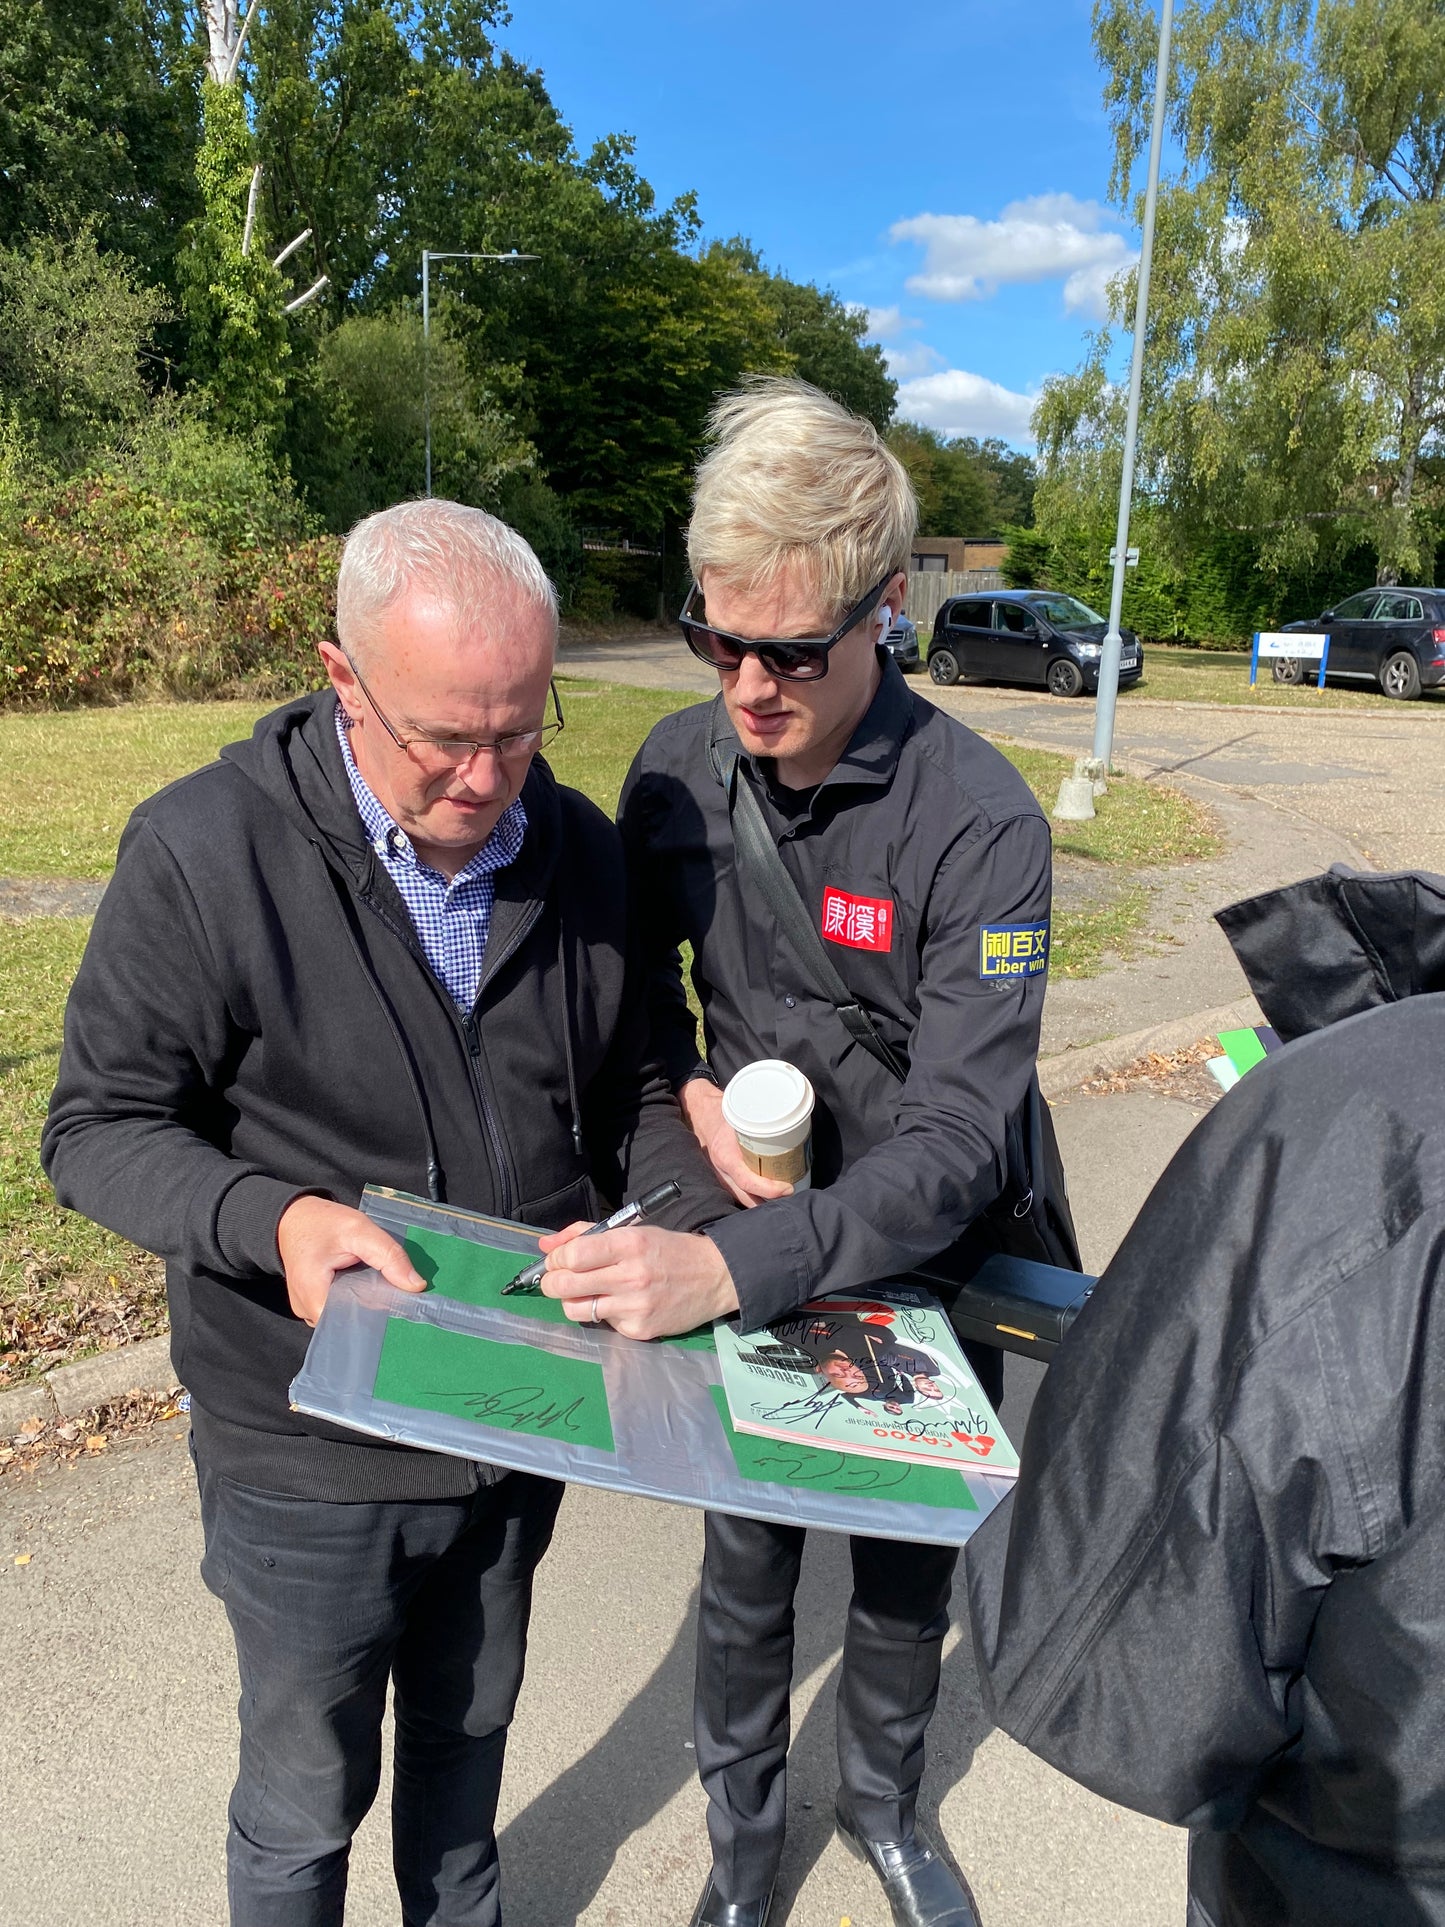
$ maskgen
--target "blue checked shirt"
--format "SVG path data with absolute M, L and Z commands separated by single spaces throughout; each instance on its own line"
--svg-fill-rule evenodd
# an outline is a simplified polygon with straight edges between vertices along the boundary
M 419 859 L 413 845 L 372 792 L 359 771 L 350 748 L 345 710 L 337 703 L 336 727 L 350 786 L 367 838 L 401 895 L 428 960 L 461 1011 L 469 1012 L 476 999 L 495 895 L 497 872 L 512 863 L 521 851 L 528 818 L 518 798 L 503 813 L 483 847 L 451 881 Z

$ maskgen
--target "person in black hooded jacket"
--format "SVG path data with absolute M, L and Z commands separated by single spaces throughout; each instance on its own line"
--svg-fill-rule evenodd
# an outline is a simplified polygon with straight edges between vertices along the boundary
M 60 1200 L 166 1257 L 176 1375 L 188 1386 L 206 1546 L 203 1576 L 227 1607 L 241 1667 L 241 1759 L 227 1847 L 231 1910 L 238 1927 L 329 1927 L 342 1919 L 350 1836 L 376 1794 L 387 1683 L 396 1688 L 395 1861 L 404 1922 L 490 1927 L 501 1918 L 493 1821 L 507 1728 L 521 1681 L 533 1572 L 548 1544 L 562 1488 L 550 1481 L 366 1438 L 291 1412 L 287 1394 L 336 1271 L 369 1262 L 401 1289 L 423 1288 L 401 1249 L 355 1207 L 369 1181 L 547 1227 L 597 1215 L 600 1201 L 681 1177 L 673 1227 L 693 1230 L 730 1210 L 659 1072 L 645 1063 L 646 1018 L 630 953 L 624 861 L 616 830 L 533 755 L 561 714 L 547 706 L 557 623 L 551 586 L 522 538 L 480 511 L 427 500 L 369 517 L 347 540 L 338 592 L 338 646 L 322 646 L 334 687 L 262 718 L 250 740 L 141 805 L 129 823 L 67 1009 L 63 1055 L 41 1153 Z
M 967 1548 L 970 1602 L 984 1703 L 996 1723 L 1044 1759 L 1108 1798 L 1190 1829 L 1190 1927 L 1423 1927 L 1445 1923 L 1445 995 L 1445 878 L 1335 871 L 1220 913 L 1267 1018 L 1288 1046 L 1259 1063 L 1192 1134 L 1166 1170 L 1058 1355 L 1032 1410 L 1017 1489 Z

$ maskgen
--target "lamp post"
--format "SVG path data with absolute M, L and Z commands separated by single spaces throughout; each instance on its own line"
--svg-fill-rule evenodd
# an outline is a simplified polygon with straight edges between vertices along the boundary
M 1120 621 L 1128 552 L 1128 537 L 1133 483 L 1159 172 L 1168 86 L 1173 0 L 1163 0 L 1140 260 L 1138 272 L 1133 343 L 1109 617 L 1100 665 L 1092 765 L 1088 773 L 1096 779 L 1107 779 L 1112 751 L 1121 649 Z
M 432 492 L 432 448 L 430 394 L 430 325 L 429 274 L 431 262 L 452 259 L 514 263 L 533 261 L 541 258 L 533 254 L 524 254 L 514 250 L 504 253 L 488 253 L 457 251 L 440 251 L 424 249 L 422 253 L 422 289 L 424 345 L 425 476 L 425 495 L 430 499 Z

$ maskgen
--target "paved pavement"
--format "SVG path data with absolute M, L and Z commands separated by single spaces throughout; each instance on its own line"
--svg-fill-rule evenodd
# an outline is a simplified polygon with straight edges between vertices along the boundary
M 103 1458 L 0 1485 L 0 1675 L 5 1681 L 5 1745 L 0 1751 L 0 1883 L 4 1917 L 36 1927 L 147 1927 L 224 1919 L 222 1837 L 233 1750 L 234 1665 L 221 1610 L 199 1584 L 196 1500 L 180 1427 L 164 1426 Z M 514 1732 L 501 1817 L 509 1921 L 516 1927 L 682 1927 L 707 1869 L 701 1798 L 693 1777 L 689 1711 L 699 1514 L 573 1488 L 539 1584 L 529 1675 Z M 946 1837 L 974 1885 L 991 1927 L 1172 1927 L 1182 1919 L 1183 1841 L 1177 1831 L 1113 1808 L 1053 1773 L 988 1726 L 979 1706 L 970 1645 L 952 1634 L 926 1786 L 926 1819 Z M 830 1839 L 833 1707 L 846 1568 L 844 1542 L 819 1533 L 808 1551 L 800 1610 L 789 1843 L 777 1919 L 794 1927 L 887 1927 L 879 1892 Z M 1067 1100 L 1056 1109 L 1089 1260 L 1101 1265 L 1196 1112 L 1167 1098 L 1135 1095 Z M 385 1788 L 356 1845 L 350 1920 L 363 1927 L 396 1919 L 387 1855 Z M 1013 1360 L 1005 1412 L 1020 1431 L 1038 1371 Z

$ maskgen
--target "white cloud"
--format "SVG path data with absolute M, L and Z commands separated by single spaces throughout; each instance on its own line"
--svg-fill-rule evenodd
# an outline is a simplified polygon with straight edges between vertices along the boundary
M 1038 397 L 1017 393 L 983 376 L 957 369 L 946 369 L 900 383 L 896 409 L 901 416 L 949 436 L 997 437 L 1013 443 L 1032 443 L 1030 419 Z
M 911 346 L 885 347 L 885 362 L 890 375 L 900 383 L 946 368 L 945 358 L 935 349 L 923 342 Z
M 897 304 L 882 308 L 859 307 L 866 319 L 868 336 L 880 342 L 889 342 L 910 331 L 919 329 L 922 325 L 920 319 L 904 315 Z
M 890 374 L 901 381 L 931 373 L 946 366 L 944 357 L 928 344 L 907 339 L 924 325 L 920 319 L 904 314 L 899 306 L 873 307 L 854 303 L 853 311 L 865 320 L 867 338 L 884 347 L 884 359 Z
M 1137 257 L 1131 253 L 1120 263 L 1103 261 L 1075 270 L 1065 281 L 1063 292 L 1065 309 L 1071 313 L 1084 314 L 1100 320 L 1107 319 L 1109 312 L 1109 286 L 1115 276 L 1133 266 Z
M 1065 305 L 1073 312 L 1105 313 L 1107 281 L 1136 258 L 1124 235 L 1103 224 L 1111 218 L 1107 209 L 1095 201 L 1081 201 L 1068 194 L 1048 194 L 1010 203 L 994 221 L 967 215 L 923 214 L 895 223 L 889 232 L 893 242 L 911 241 L 925 248 L 923 271 L 906 281 L 909 291 L 941 302 L 985 299 L 1005 285 L 1064 279 Z

